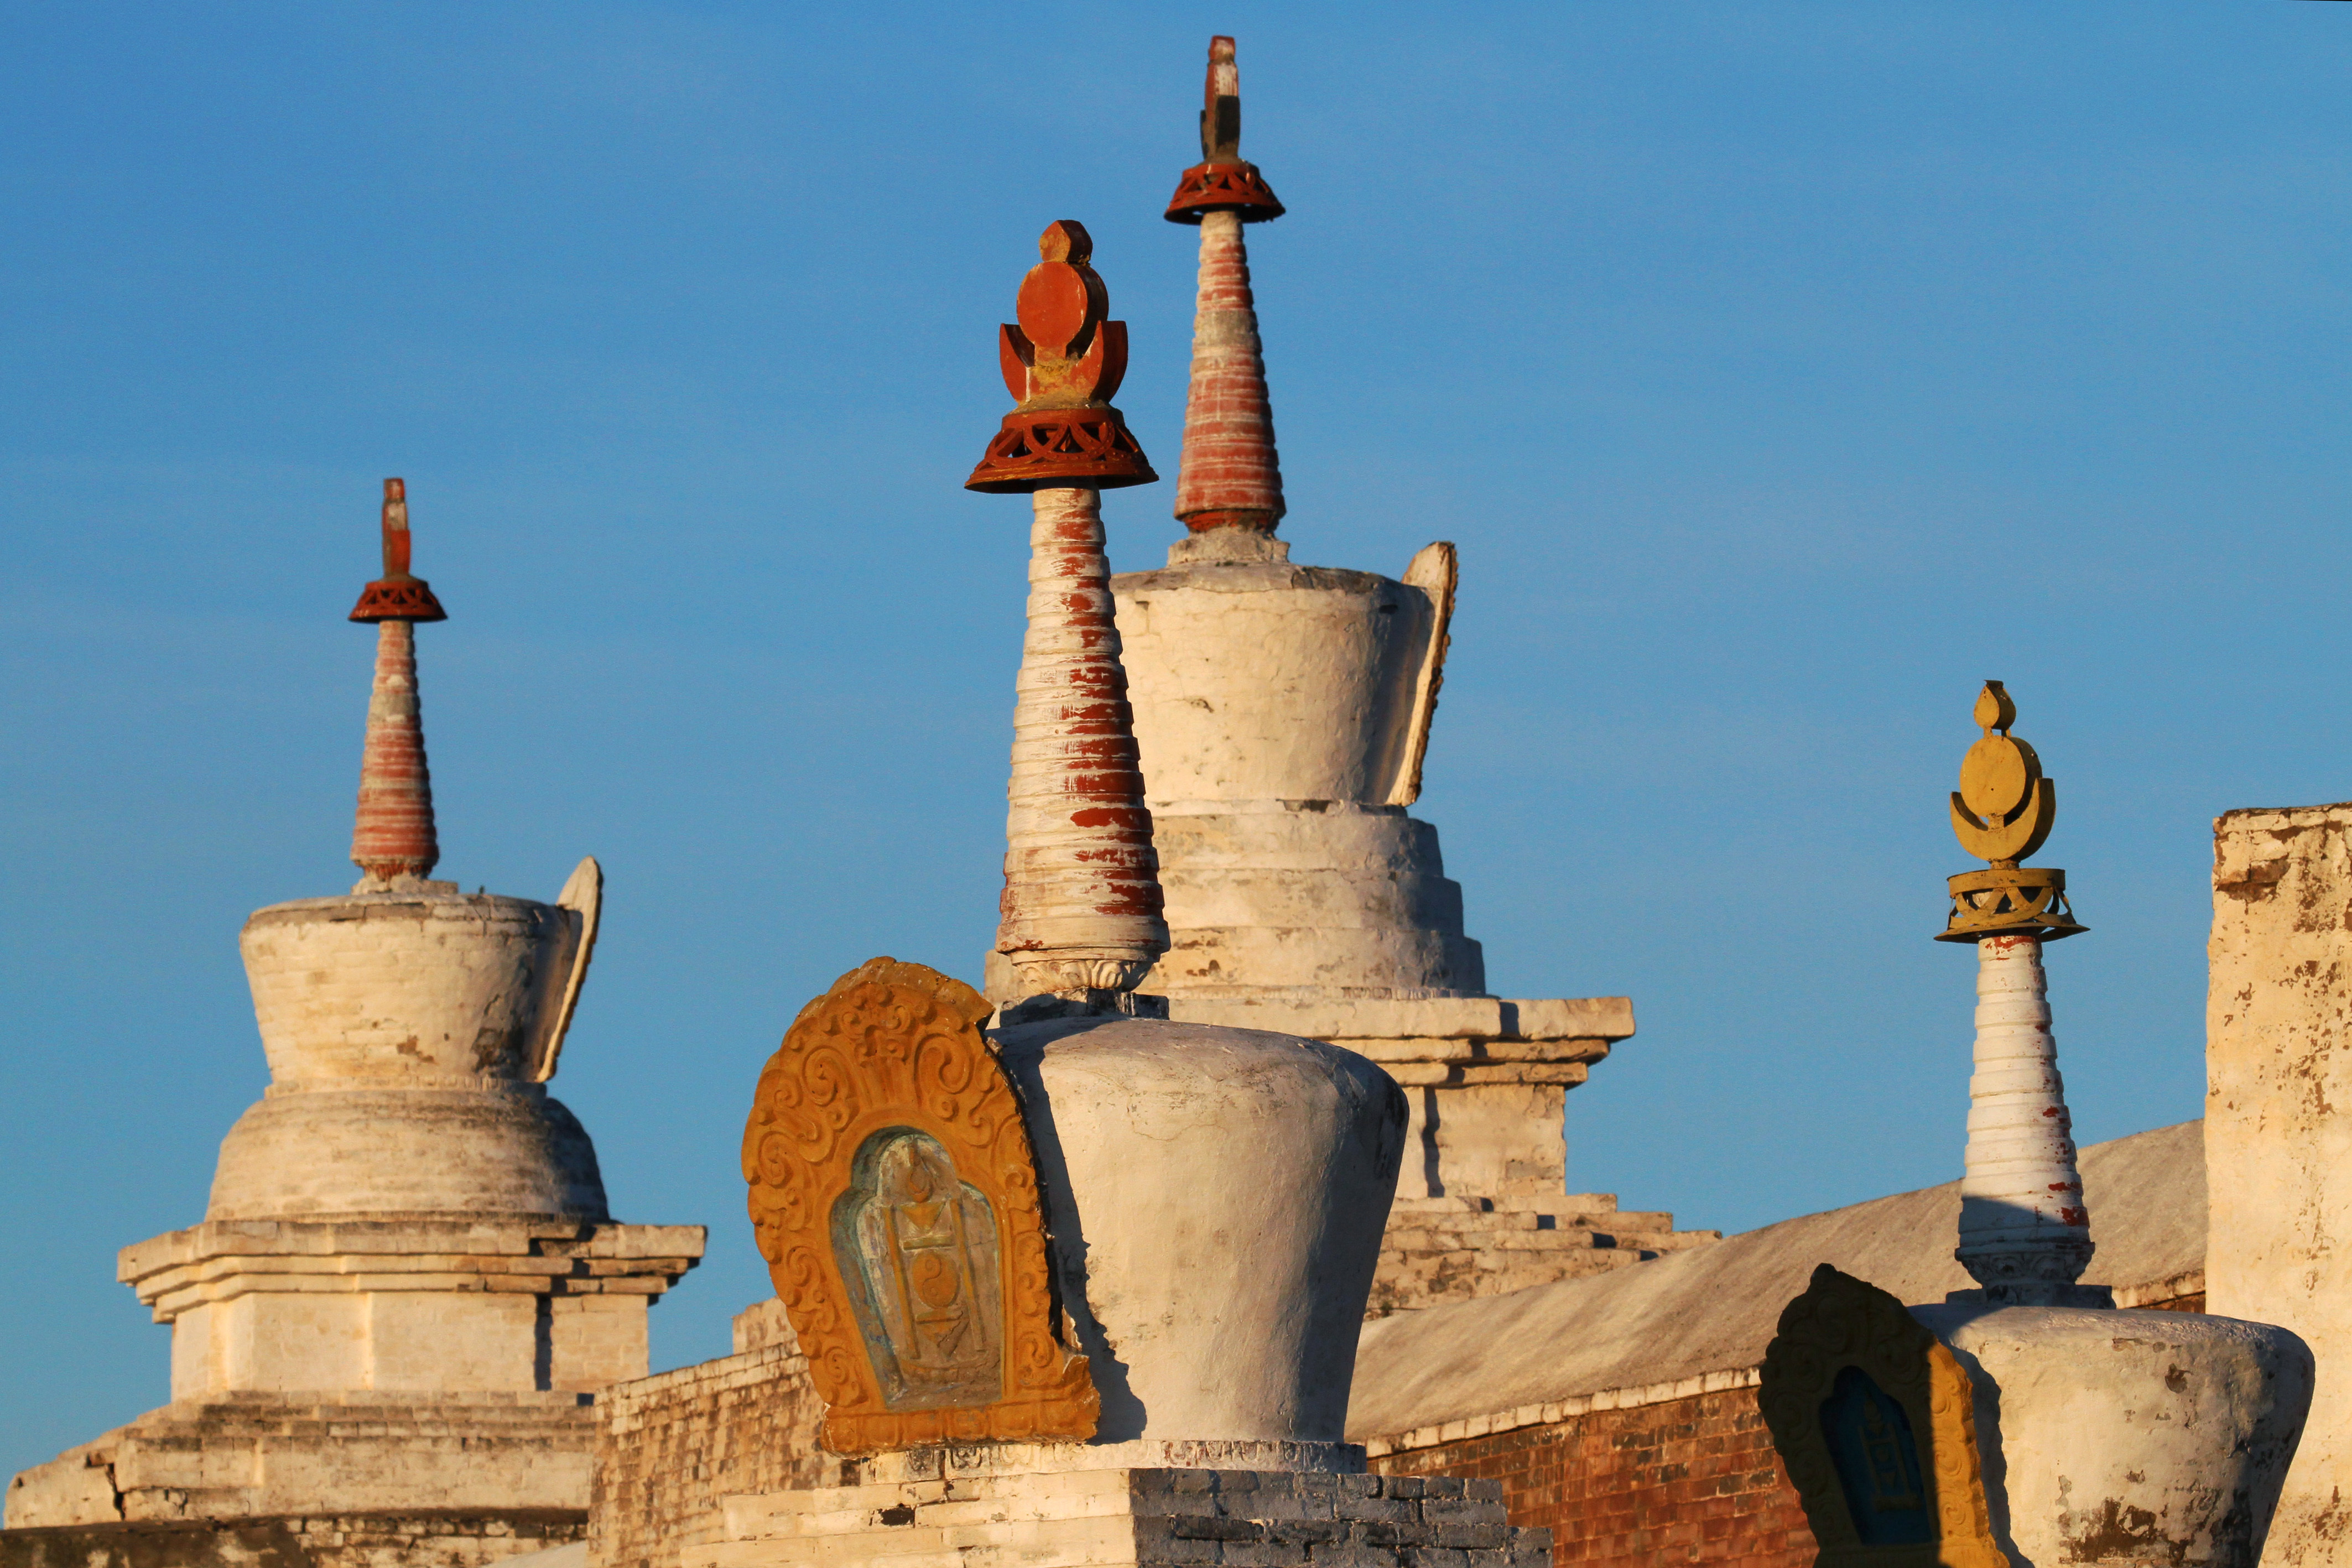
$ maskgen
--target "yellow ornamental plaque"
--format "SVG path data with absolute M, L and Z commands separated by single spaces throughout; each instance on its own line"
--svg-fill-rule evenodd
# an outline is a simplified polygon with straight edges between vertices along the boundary
M 929 968 L 881 957 L 844 977 L 801 1012 L 761 1076 L 741 1155 L 755 1235 L 827 1410 L 822 1441 L 833 1452 L 866 1453 L 946 1441 L 1082 1439 L 1094 1435 L 1100 1406 L 1085 1361 L 1061 1342 L 1035 1163 L 1013 1092 L 980 1029 L 992 1006 L 970 987 Z

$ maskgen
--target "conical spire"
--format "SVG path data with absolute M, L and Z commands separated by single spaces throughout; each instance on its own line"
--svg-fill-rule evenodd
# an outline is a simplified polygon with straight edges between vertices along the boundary
M 1021 402 L 968 487 L 1032 494 L 1034 516 L 1026 635 L 1018 681 L 998 949 L 1013 962 L 1026 996 L 1051 995 L 1090 1010 L 1135 1010 L 1129 995 L 1169 943 L 1109 584 L 1099 503 L 1101 487 L 1150 482 L 1152 471 L 1108 400 L 1125 366 L 1125 324 L 1107 319 L 1108 292 L 1090 265 L 1091 241 L 1080 224 L 1055 223 L 1040 240 L 1044 262 L 1026 276 L 1018 296 L 1019 328 L 1004 327 L 1000 339 L 1006 381 Z M 1007 434 L 1049 423 L 1055 430 L 1095 432 L 1084 446 L 1008 448 Z
M 1201 125 L 1204 162 L 1186 172 L 1165 215 L 1171 221 L 1200 225 L 1202 231 L 1195 331 L 1187 413 L 1174 512 L 1196 534 L 1228 526 L 1270 535 L 1286 510 L 1242 225 L 1279 216 L 1284 211 L 1255 169 L 1239 156 L 1240 105 L 1234 39 L 1220 36 L 1212 40 Z
M 2056 1050 L 2042 951 L 2044 943 L 2083 932 L 2067 904 L 2064 871 L 2019 863 L 2042 845 L 2054 824 L 2056 790 L 2032 747 L 2010 733 L 2017 710 L 2001 682 L 1988 681 L 1972 715 L 1983 734 L 1964 757 L 1959 784 L 1949 801 L 1955 834 L 1968 852 L 1991 862 L 1990 868 L 1948 878 L 1953 908 L 1939 939 L 1974 942 L 1979 957 L 1974 1054 L 1957 1259 L 1997 1301 L 2045 1305 L 2113 1304 L 2076 1285 L 2095 1249 Z
M 349 619 L 379 623 L 379 641 L 368 718 L 351 859 L 363 871 L 362 889 L 403 877 L 422 878 L 433 869 L 439 857 L 422 727 L 414 640 L 415 623 L 445 620 L 446 615 L 425 581 L 409 574 L 411 542 L 402 478 L 385 479 L 382 522 L 383 577 L 367 586 Z

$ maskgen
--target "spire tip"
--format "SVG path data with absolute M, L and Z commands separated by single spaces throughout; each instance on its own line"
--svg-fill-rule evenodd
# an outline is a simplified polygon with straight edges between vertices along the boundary
M 1241 115 L 1235 40 L 1221 34 L 1211 38 L 1200 127 L 1202 162 L 1184 172 L 1164 214 L 1168 221 L 1197 225 L 1208 211 L 1236 211 L 1244 222 L 1264 221 L 1282 215 L 1284 209 L 1255 166 L 1243 160 L 1240 153 Z
M 410 572 L 412 542 L 405 500 L 404 480 L 399 477 L 385 477 L 381 518 L 383 577 L 368 584 L 348 619 L 362 622 L 399 620 L 431 622 L 446 620 L 447 615 L 425 582 Z

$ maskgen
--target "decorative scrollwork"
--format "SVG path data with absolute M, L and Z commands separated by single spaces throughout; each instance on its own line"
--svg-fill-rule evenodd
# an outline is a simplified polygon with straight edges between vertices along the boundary
M 1027 993 L 1061 994 L 1080 991 L 1132 991 L 1150 970 L 1152 961 L 1149 958 L 1114 957 L 1057 954 L 1038 957 L 1017 951 L 1007 956 Z
M 448 619 L 446 612 L 424 580 L 410 578 L 404 580 L 381 580 L 368 583 L 348 619 L 354 622 L 375 622 L 396 619 L 432 622 Z
M 744 1137 L 742 1163 L 756 1239 L 827 1408 L 822 1440 L 833 1452 L 865 1453 L 942 1441 L 1082 1439 L 1094 1434 L 1100 1404 L 1086 1361 L 1061 1343 L 1042 1201 L 1032 1150 L 1013 1090 L 979 1028 L 992 1006 L 968 986 L 924 967 L 879 957 L 847 975 L 803 1009 L 762 1072 Z
M 1163 216 L 1169 221 L 1198 225 L 1205 213 L 1217 210 L 1237 210 L 1243 223 L 1265 221 L 1282 216 L 1286 210 L 1252 162 L 1204 162 L 1184 171 Z
M 1760 1369 L 1759 1407 L 1820 1548 L 1819 1568 L 2012 1568 L 1993 1539 L 1976 1437 L 1972 1384 L 1957 1357 L 1889 1293 L 1823 1263 L 1815 1270 L 1807 1290 L 1786 1306 Z M 1858 1409 L 1845 1431 L 1835 1428 Z
M 1107 489 L 1156 482 L 1157 476 L 1117 409 L 1107 406 L 1015 412 L 1004 415 L 1000 430 L 965 485 L 967 488 L 985 492 L 1021 492 L 1049 486 Z
M 1953 904 L 1946 930 L 1937 935 L 1937 940 L 1976 942 L 1987 936 L 2008 935 L 2034 936 L 2044 941 L 2055 941 L 2088 929 L 2074 919 L 2065 894 L 2065 871 L 2041 867 L 1995 867 L 1982 871 L 1958 874 L 1947 879 Z

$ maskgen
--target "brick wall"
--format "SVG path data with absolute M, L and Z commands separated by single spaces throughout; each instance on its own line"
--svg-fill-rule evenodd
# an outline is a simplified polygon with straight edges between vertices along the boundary
M 1500 1482 L 1510 1524 L 1552 1530 L 1554 1567 L 1660 1568 L 1668 1564 L 1737 1563 L 1764 1568 L 1812 1568 L 1816 1545 L 1757 1408 L 1754 1368 L 1711 1373 L 1701 1378 L 1580 1397 L 1574 1404 L 1528 1407 L 1367 1440 L 1372 1469 L 1389 1474 L 1474 1476 Z M 2206 1310 L 2202 1269 L 2115 1291 L 2119 1307 L 2190 1312 Z
M 1641 1565 L 1735 1563 L 1763 1568 L 1812 1568 L 1816 1545 L 1758 1411 L 1753 1385 L 1623 1408 L 1588 1411 L 1561 1420 L 1381 1455 L 1370 1467 L 1388 1474 L 1462 1476 L 1499 1481 L 1510 1524 L 1551 1530 L 1555 1565 Z
M 599 1397 L 589 1539 L 591 1568 L 677 1568 L 685 1550 L 719 1538 L 719 1500 L 728 1495 L 844 1484 L 843 1461 L 821 1450 L 816 1438 L 823 1409 L 797 1346 L 785 1342 L 614 1386 Z

